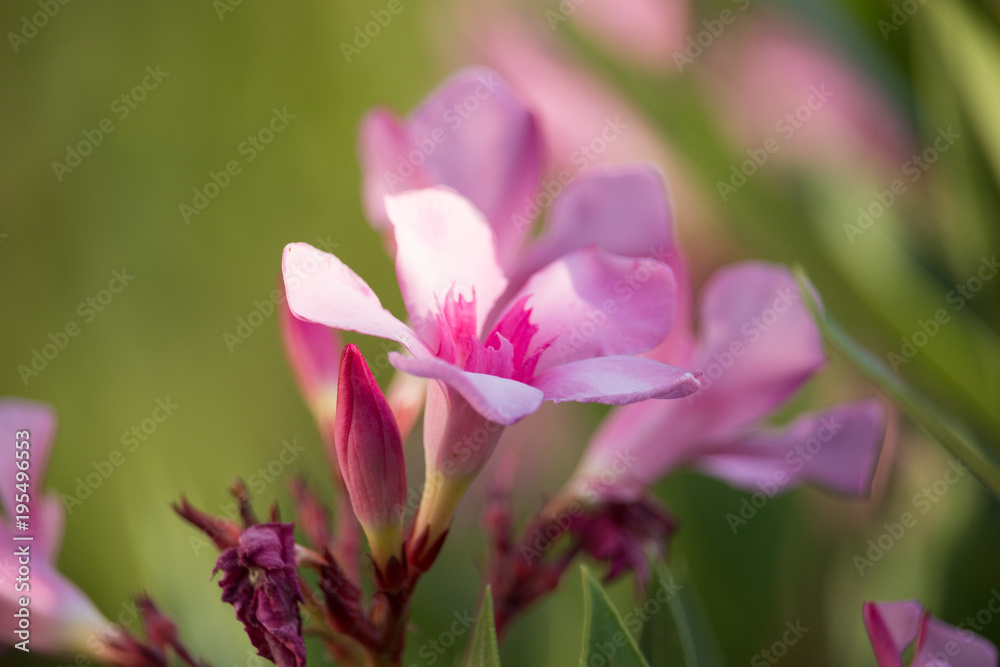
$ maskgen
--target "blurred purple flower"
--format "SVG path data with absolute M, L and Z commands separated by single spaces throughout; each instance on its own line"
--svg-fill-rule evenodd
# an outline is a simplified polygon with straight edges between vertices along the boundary
M 967 629 L 953 626 L 934 618 L 917 600 L 880 603 L 866 602 L 863 607 L 864 621 L 879 667 L 903 667 L 903 654 L 910 645 L 914 645 L 911 667 L 996 667 L 998 663 L 997 649 L 991 642 Z
M 224 572 L 219 584 L 223 591 L 222 601 L 232 604 L 252 643 L 260 655 L 283 667 L 302 667 L 307 663 L 299 605 L 303 598 L 297 574 L 293 524 L 268 523 L 249 526 L 242 532 L 237 546 L 226 549 L 217 560 L 215 570 Z
M 593 494 L 596 488 L 635 483 L 650 485 L 681 465 L 691 465 L 736 486 L 772 495 L 809 482 L 848 496 L 867 495 L 885 433 L 885 410 L 876 399 L 863 400 L 804 415 L 782 428 L 768 428 L 764 421 L 823 366 L 825 359 L 821 337 L 790 273 L 783 267 L 750 261 L 718 271 L 703 289 L 701 303 L 700 336 L 689 345 L 660 346 L 647 356 L 703 371 L 702 388 L 686 400 L 674 402 L 650 402 L 618 408 L 605 420 L 589 445 L 571 485 L 577 494 Z

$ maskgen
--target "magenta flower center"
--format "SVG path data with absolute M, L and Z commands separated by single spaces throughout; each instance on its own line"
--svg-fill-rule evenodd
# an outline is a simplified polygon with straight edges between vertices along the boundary
M 442 308 L 437 317 L 439 326 L 440 344 L 436 356 L 470 372 L 481 373 L 528 383 L 534 378 L 534 371 L 542 354 L 553 342 L 547 341 L 532 348 L 532 341 L 539 328 L 531 322 L 531 309 L 525 306 L 530 296 L 524 296 L 512 305 L 483 341 L 477 333 L 478 325 L 476 311 L 475 296 L 467 300 L 452 289 L 448 293 Z

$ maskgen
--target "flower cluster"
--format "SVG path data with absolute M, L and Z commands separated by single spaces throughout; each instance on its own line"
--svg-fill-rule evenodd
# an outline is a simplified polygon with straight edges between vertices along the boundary
M 306 665 L 306 636 L 316 636 L 339 665 L 400 665 L 404 653 L 411 601 L 422 576 L 435 564 L 465 494 L 503 443 L 505 429 L 538 410 L 544 401 L 612 405 L 569 479 L 524 523 L 514 510 L 513 467 L 507 464 L 490 486 L 483 522 L 488 540 L 483 574 L 492 591 L 498 635 L 528 607 L 557 587 L 570 564 L 585 556 L 601 565 L 606 581 L 630 574 L 644 584 L 651 576 L 651 559 L 665 557 L 680 522 L 650 488 L 678 468 L 692 468 L 737 487 L 772 496 L 807 483 L 851 499 L 868 495 L 888 424 L 881 401 L 867 398 L 804 413 L 776 426 L 776 416 L 825 363 L 822 339 L 797 283 L 784 266 L 748 261 L 721 269 L 702 287 L 697 305 L 686 260 L 675 238 L 671 198 L 659 170 L 648 162 L 588 167 L 554 189 L 543 183 L 546 152 L 539 119 L 494 71 L 469 68 L 452 77 L 406 120 L 376 109 L 362 123 L 360 143 L 365 211 L 393 259 L 406 316 L 390 313 L 372 288 L 338 257 L 301 242 L 283 249 L 281 327 L 290 365 L 327 450 L 336 505 L 331 511 L 302 479 L 293 483 L 294 521 L 283 521 L 276 506 L 261 521 L 242 482 L 233 486 L 240 521 L 208 516 L 181 498 L 175 512 L 209 536 L 219 551 L 213 574 L 259 655 L 283 667 Z M 34 476 L 27 487 L 38 529 L 34 601 L 35 645 L 52 652 L 82 651 L 112 665 L 166 665 L 170 654 L 189 665 L 199 664 L 179 640 L 175 626 L 146 598 L 142 598 L 144 641 L 112 627 L 84 594 L 57 573 L 54 564 L 62 523 L 59 503 L 39 493 Z M 969 667 L 996 663 L 995 647 L 935 620 L 916 602 L 865 605 L 864 618 L 880 665 L 899 665 L 907 645 L 915 644 L 914 666 L 945 658 Z M 36 471 L 46 460 L 55 425 L 51 410 L 36 403 L 0 402 L 2 436 L 30 428 Z M 407 523 L 409 483 L 403 441 L 422 419 L 424 470 L 415 517 Z M 385 394 L 358 346 L 342 343 L 339 331 L 389 340 L 375 366 L 397 371 Z M 12 540 L 15 473 L 0 466 L 1 539 Z M 472 97 L 479 110 L 442 130 L 448 112 Z M 0 600 L 6 623 L 16 622 L 16 602 L 5 588 Z M 541 443 L 524 457 L 540 456 Z

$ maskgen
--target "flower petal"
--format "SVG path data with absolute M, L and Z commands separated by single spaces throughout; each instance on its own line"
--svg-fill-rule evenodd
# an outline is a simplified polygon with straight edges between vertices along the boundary
M 373 226 L 379 229 L 389 229 L 389 224 L 384 202 L 386 195 L 429 186 L 433 184 L 422 165 L 414 165 L 411 160 L 413 153 L 423 154 L 418 148 L 420 138 L 411 138 L 405 127 L 387 109 L 376 109 L 365 115 L 360 125 L 358 151 L 363 174 L 362 191 L 366 216 Z
M 0 457 L 0 503 L 9 522 L 14 514 L 18 467 L 14 451 L 27 451 L 30 463 L 28 474 L 29 514 L 32 518 L 30 534 L 35 537 L 33 551 L 37 551 L 48 562 L 54 562 L 62 536 L 62 507 L 42 493 L 42 485 L 49 457 L 54 441 L 57 422 L 55 411 L 48 404 L 17 398 L 2 398 L 0 402 L 0 433 L 7 455 Z M 28 442 L 27 446 L 21 449 L 15 449 L 15 442 Z M 9 529 L 13 530 L 12 521 Z
M 868 495 L 885 435 L 886 412 L 876 398 L 840 406 L 823 412 L 802 415 L 791 424 L 780 429 L 752 432 L 715 447 L 698 457 L 695 463 L 697 467 L 735 486 L 772 495 L 783 492 L 803 483 L 811 483 L 847 496 L 863 497 Z
M 920 627 L 923 614 L 923 606 L 915 600 L 880 603 L 866 602 L 863 607 L 863 618 L 879 667 L 902 667 L 902 655 L 905 650 L 916 638 Z
M 515 250 L 529 227 L 524 217 L 532 206 L 541 173 L 543 145 L 535 118 L 496 72 L 485 68 L 467 68 L 449 79 L 414 112 L 409 122 L 410 137 L 416 148 L 428 153 L 426 169 L 433 183 L 450 187 L 469 199 L 485 216 L 495 230 L 499 255 L 505 259 Z
M 919 649 L 913 661 L 913 666 L 932 665 L 946 665 L 950 667 L 996 667 L 998 663 L 997 648 L 988 640 L 966 629 L 953 626 L 931 616 L 926 619 L 919 641 Z
M 509 425 L 534 412 L 540 407 L 543 397 L 541 390 L 517 381 L 489 375 L 464 371 L 449 363 L 433 358 L 413 359 L 394 352 L 389 354 L 390 361 L 399 370 L 417 376 L 441 381 L 462 395 L 477 412 L 493 422 Z
M 665 262 L 675 253 L 672 214 L 662 174 L 650 163 L 599 167 L 587 170 L 568 185 L 550 209 L 544 232 L 525 263 L 524 270 L 530 274 L 571 251 L 594 244 L 611 253 L 631 257 L 649 257 Z
M 653 398 L 680 398 L 691 394 L 698 390 L 699 382 L 696 374 L 645 358 L 629 356 L 608 356 L 580 360 L 556 366 L 538 375 L 531 384 L 543 391 L 546 399 L 557 403 L 566 401 L 591 402 L 615 405 L 623 405 Z
M 703 290 L 701 301 L 701 333 L 699 347 L 689 367 L 704 372 L 703 388 L 693 400 L 695 406 L 705 417 L 703 438 L 726 437 L 726 432 L 764 417 L 788 398 L 824 364 L 825 358 L 821 337 L 791 274 L 785 267 L 757 262 L 747 262 L 725 268 L 715 273 Z
M 360 152 L 364 175 L 364 192 L 367 214 L 375 224 L 386 222 L 383 196 L 436 185 L 448 186 L 466 197 L 482 212 L 495 230 L 500 257 L 509 258 L 530 226 L 525 216 L 532 206 L 541 171 L 542 143 L 534 116 L 509 90 L 505 82 L 493 71 L 483 68 L 468 68 L 457 73 L 430 95 L 408 120 L 400 123 L 387 111 L 379 110 L 368 115 L 361 125 Z
M 286 297 L 278 307 L 283 341 L 287 356 L 301 392 L 319 422 L 335 409 L 335 397 L 338 379 L 340 353 L 342 344 L 338 336 L 327 326 L 299 319 L 290 311 Z
M 532 310 L 532 323 L 539 328 L 532 341 L 537 345 L 552 342 L 541 358 L 537 373 L 559 364 L 600 356 L 637 354 L 649 350 L 665 339 L 672 325 L 676 296 L 675 281 L 671 269 L 664 263 L 650 259 L 621 257 L 591 246 L 571 253 L 552 263 L 530 278 L 512 303 L 517 303 L 522 296 L 528 296 L 527 307 Z
M 401 343 L 415 355 L 427 354 L 427 348 L 410 328 L 383 308 L 377 296 L 363 280 L 336 257 L 304 243 L 292 243 L 284 249 L 282 267 L 285 289 L 290 310 L 298 318 L 337 329 L 346 330 L 393 340 Z
M 482 327 L 487 314 L 496 300 L 506 290 L 507 282 L 496 256 L 493 232 L 484 217 L 467 200 L 453 192 L 439 188 L 431 188 L 388 197 L 386 201 L 387 212 L 393 225 L 396 243 L 396 271 L 403 297 L 415 331 L 433 348 L 437 345 L 438 317 L 449 294 L 475 300 L 478 327 Z

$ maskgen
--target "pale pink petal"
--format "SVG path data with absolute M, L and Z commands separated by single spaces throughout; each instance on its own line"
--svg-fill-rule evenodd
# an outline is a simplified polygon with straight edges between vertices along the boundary
M 366 217 L 374 227 L 387 230 L 389 223 L 385 210 L 384 201 L 386 195 L 429 186 L 434 184 L 425 172 L 425 162 L 422 158 L 423 152 L 418 146 L 421 141 L 411 139 L 406 129 L 389 110 L 376 109 L 366 114 L 362 121 L 359 132 L 359 158 L 362 169 L 362 191 Z
M 623 405 L 654 398 L 681 398 L 697 391 L 699 383 L 695 374 L 672 366 L 641 357 L 627 356 L 607 356 L 580 360 L 556 366 L 538 375 L 531 384 L 543 391 L 546 399 L 558 403 L 566 401 L 589 402 L 617 405 Z
M 507 282 L 496 255 L 493 232 L 486 220 L 466 199 L 449 190 L 432 188 L 387 197 L 386 208 L 393 226 L 397 248 L 396 273 L 407 309 L 415 331 L 433 348 L 437 346 L 438 319 L 448 296 L 474 300 L 478 327 L 482 327 L 489 310 L 506 288 Z
M 666 339 L 643 356 L 673 365 L 684 366 L 690 364 L 696 345 L 693 319 L 693 288 L 687 260 L 679 246 L 675 246 L 675 252 L 665 261 L 674 273 L 676 284 L 676 305 L 674 322 Z
M 804 483 L 810 483 L 846 496 L 863 497 L 868 495 L 885 435 L 886 413 L 879 400 L 871 399 L 839 406 L 822 412 L 802 415 L 791 424 L 780 429 L 757 431 L 741 435 L 730 441 L 709 446 L 693 461 L 696 467 L 735 486 L 772 496 Z
M 913 667 L 997 667 L 998 660 L 997 648 L 988 640 L 964 628 L 958 628 L 933 617 L 927 617 L 918 641 L 919 649 L 912 663 Z
M 656 167 L 647 163 L 629 165 L 595 167 L 584 172 L 566 187 L 550 208 L 543 235 L 533 249 L 522 270 L 530 274 L 571 251 L 593 244 L 615 254 L 632 257 L 650 257 L 665 262 L 675 254 L 671 206 L 662 175 Z
M 42 496 L 37 502 L 33 510 L 37 512 L 35 536 L 33 549 L 38 557 L 46 562 L 54 565 L 57 561 L 64 533 L 65 511 L 59 494 L 53 491 Z
M 332 407 L 338 381 L 339 359 L 342 344 L 338 336 L 327 326 L 300 319 L 290 312 L 286 297 L 279 305 L 282 337 L 288 359 L 300 389 L 306 401 L 318 416 L 326 400 Z
M 103 616 L 90 599 L 51 565 L 40 560 L 32 562 L 30 600 L 30 651 L 51 654 L 93 653 L 103 633 L 113 630 L 112 626 Z M 0 630 L 3 634 L 0 644 L 12 644 L 20 639 L 15 634 L 17 620 L 13 615 L 20 607 L 18 598 L 26 594 L 22 592 L 16 592 L 11 580 L 0 586 Z
M 413 113 L 409 122 L 410 137 L 416 142 L 430 140 L 435 147 L 430 153 L 426 168 L 433 183 L 450 187 L 469 199 L 489 220 L 496 233 L 498 253 L 506 259 L 530 227 L 523 219 L 533 202 L 541 171 L 542 146 L 535 118 L 523 102 L 511 93 L 505 81 L 494 71 L 484 68 L 468 68 L 451 77 Z
M 517 303 L 521 296 L 528 296 L 527 307 L 532 310 L 531 322 L 539 328 L 533 339 L 536 345 L 552 342 L 544 353 L 537 368 L 538 373 L 557 365 L 586 358 L 614 355 L 632 355 L 647 351 L 664 340 L 672 325 L 676 295 L 675 280 L 667 264 L 653 260 L 617 256 L 590 246 L 574 252 L 547 266 L 529 279 L 513 302 Z
M 901 657 L 907 646 L 915 641 L 920 628 L 923 611 L 922 605 L 914 600 L 883 603 L 865 603 L 863 607 L 863 618 L 879 667 L 902 667 Z
M 435 358 L 417 359 L 406 357 L 397 353 L 389 353 L 390 360 L 397 369 L 420 377 L 439 380 L 463 396 L 479 414 L 498 424 L 509 425 L 536 411 L 543 401 L 543 391 L 517 381 L 489 375 L 464 371 L 451 364 Z
M 701 330 L 699 347 L 689 367 L 704 373 L 701 392 L 692 399 L 694 410 L 705 415 L 703 438 L 726 437 L 726 433 L 764 417 L 790 397 L 824 364 L 825 358 L 821 336 L 791 274 L 785 267 L 757 262 L 746 262 L 722 269 L 714 274 L 702 291 L 700 320 Z
M 0 402 L 0 438 L 2 438 L 4 455 L 0 457 L 0 498 L 9 529 L 16 534 L 13 524 L 16 513 L 16 496 L 26 491 L 30 500 L 27 504 L 29 530 L 21 534 L 35 536 L 33 547 L 43 559 L 53 558 L 61 540 L 62 516 L 61 505 L 52 506 L 43 494 L 42 490 L 49 457 L 53 446 L 57 422 L 56 414 L 49 404 L 17 398 L 2 398 Z M 27 488 L 17 488 L 18 461 L 27 461 Z
M 691 408 L 690 397 L 677 401 L 647 401 L 619 407 L 611 411 L 600 424 L 588 444 L 573 478 L 584 481 L 597 477 L 623 455 L 640 457 L 644 465 L 629 472 L 636 481 L 647 485 L 653 484 L 682 462 L 687 451 L 697 444 L 700 428 L 700 419 L 686 419 L 686 411 Z
M 383 200 L 385 195 L 437 185 L 450 187 L 471 201 L 484 215 L 496 232 L 498 254 L 506 261 L 516 251 L 524 234 L 530 229 L 530 219 L 525 217 L 533 202 L 541 170 L 542 144 L 533 114 L 513 95 L 497 73 L 485 68 L 468 68 L 457 73 L 431 94 L 409 119 L 400 123 L 388 112 L 380 110 L 366 116 L 361 129 L 360 150 L 364 176 L 364 190 L 367 214 L 375 224 L 386 222 Z
M 337 329 L 354 331 L 400 342 L 415 355 L 429 354 L 426 347 L 409 327 L 383 308 L 377 296 L 363 280 L 336 257 L 304 243 L 294 243 L 286 246 L 283 254 L 282 269 L 287 300 L 292 313 L 301 319 Z

